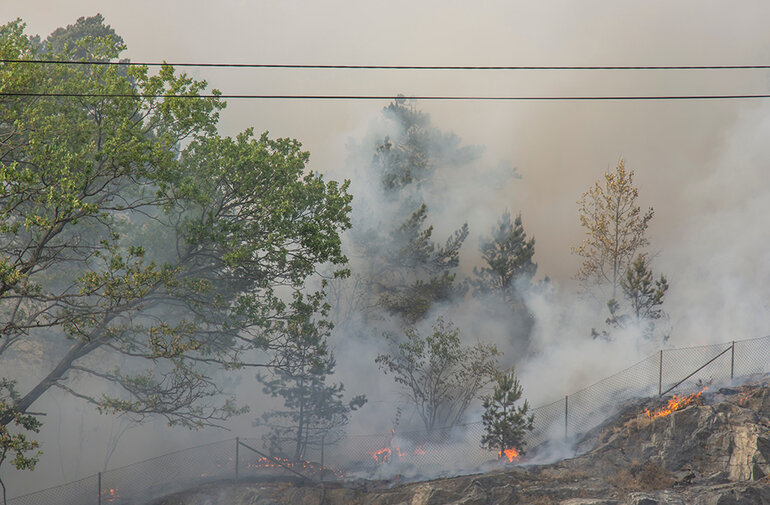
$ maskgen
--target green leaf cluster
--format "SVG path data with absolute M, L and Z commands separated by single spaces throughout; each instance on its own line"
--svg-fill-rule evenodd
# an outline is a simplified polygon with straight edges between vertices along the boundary
M 350 226 L 348 182 L 329 181 L 306 169 L 309 155 L 294 139 L 274 139 L 248 130 L 232 138 L 217 134 L 219 114 L 226 104 L 218 98 L 184 98 L 201 94 L 209 86 L 165 65 L 151 72 L 146 66 L 109 65 L 31 65 L 8 63 L 0 65 L 0 91 L 11 93 L 39 92 L 83 95 L 31 97 L 7 96 L 0 99 L 0 370 L 12 380 L 17 347 L 32 341 L 51 365 L 39 382 L 13 399 L 12 411 L 0 412 L 0 427 L 8 426 L 49 390 L 63 391 L 96 405 L 103 412 L 126 414 L 138 422 L 153 414 L 192 428 L 214 424 L 240 411 L 216 378 L 223 371 L 248 366 L 285 367 L 285 347 L 293 345 L 293 323 L 309 309 L 325 325 L 324 285 L 310 287 L 322 270 L 341 277 L 347 273 L 339 235 Z M 0 59 L 113 61 L 121 57 L 124 41 L 97 15 L 56 31 L 45 41 L 27 35 L 20 19 L 0 26 Z M 178 95 L 182 97 L 153 98 L 146 96 Z M 83 388 L 84 382 L 101 386 Z

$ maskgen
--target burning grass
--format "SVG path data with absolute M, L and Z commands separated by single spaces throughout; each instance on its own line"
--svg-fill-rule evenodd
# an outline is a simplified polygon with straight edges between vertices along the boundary
M 648 419 L 652 420 L 660 417 L 664 417 L 676 411 L 684 408 L 691 404 L 696 399 L 700 397 L 704 391 L 708 389 L 707 387 L 703 387 L 699 392 L 683 397 L 675 395 L 668 401 L 667 405 L 651 411 L 649 409 L 645 409 L 645 415 Z

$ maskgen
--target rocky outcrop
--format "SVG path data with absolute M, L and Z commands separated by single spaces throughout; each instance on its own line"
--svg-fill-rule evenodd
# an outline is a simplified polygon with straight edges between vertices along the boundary
M 731 482 L 759 480 L 770 474 L 770 388 L 763 384 L 750 384 L 738 389 L 721 389 L 713 393 L 704 394 L 696 403 L 664 417 L 653 419 L 639 413 L 650 406 L 644 403 L 627 407 L 618 417 L 594 430 L 579 442 L 578 448 L 591 448 L 578 460 L 599 469 L 605 474 L 619 468 L 630 468 L 641 462 L 657 465 L 677 482 Z
M 654 409 L 660 402 L 654 400 L 638 401 L 625 405 L 617 416 L 586 434 L 572 446 L 580 455 L 548 465 L 518 465 L 482 474 L 402 484 L 392 481 L 367 481 L 318 483 L 277 481 L 234 483 L 230 482 L 214 483 L 158 500 L 155 505 L 474 505 L 501 504 L 572 505 L 735 505 L 770 504 L 770 385 L 763 381 L 739 387 L 706 392 L 686 407 L 663 417 L 651 419 L 644 414 L 644 409 Z

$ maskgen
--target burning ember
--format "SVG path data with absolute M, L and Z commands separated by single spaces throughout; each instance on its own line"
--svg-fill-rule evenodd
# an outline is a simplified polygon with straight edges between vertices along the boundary
M 307 460 L 295 461 L 285 458 L 275 456 L 271 458 L 263 457 L 257 458 L 254 462 L 250 462 L 245 464 L 241 463 L 240 467 L 241 471 L 252 471 L 258 473 L 265 470 L 281 470 L 289 469 L 297 471 L 301 473 L 310 475 L 315 474 L 332 474 L 337 477 L 343 477 L 343 473 L 335 468 L 321 465 Z M 217 463 L 217 468 L 223 468 L 232 469 L 236 466 L 232 457 L 223 462 Z M 218 474 L 200 473 L 200 478 L 206 478 L 218 475 Z
M 498 458 L 501 459 L 505 458 L 510 463 L 514 462 L 519 460 L 520 455 L 518 451 L 514 448 L 505 449 L 505 450 L 498 453 Z
M 315 474 L 329 472 L 338 477 L 343 477 L 342 472 L 330 467 L 322 466 L 319 464 L 304 460 L 298 461 L 294 461 L 287 458 L 273 457 L 272 459 L 264 457 L 260 457 L 253 463 L 248 463 L 245 468 L 253 470 L 290 468 L 305 473 Z
M 709 388 L 705 387 L 698 392 L 685 397 L 681 397 L 674 395 L 669 401 L 667 405 L 656 410 L 650 411 L 649 409 L 645 409 L 645 414 L 648 419 L 653 419 L 666 416 L 689 405 L 692 401 L 701 396 L 704 391 Z
M 106 503 L 116 502 L 119 500 L 120 496 L 117 488 L 110 488 L 102 491 L 101 496 L 102 494 L 102 502 L 108 502 Z

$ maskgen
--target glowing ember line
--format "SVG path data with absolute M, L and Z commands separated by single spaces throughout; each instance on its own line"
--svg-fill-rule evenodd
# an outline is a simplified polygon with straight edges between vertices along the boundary
M 370 453 L 375 460 L 379 463 L 386 463 L 390 461 L 392 453 L 391 447 L 386 447 Z

